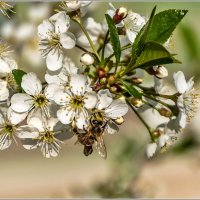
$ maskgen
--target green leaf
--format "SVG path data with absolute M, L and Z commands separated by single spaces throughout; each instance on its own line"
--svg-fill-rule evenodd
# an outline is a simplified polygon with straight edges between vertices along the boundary
M 154 42 L 146 42 L 143 51 L 139 57 L 138 58 L 134 67 L 135 68 L 142 67 L 144 68 L 149 66 L 166 64 L 173 63 L 180 63 L 180 61 L 176 60 L 161 44 Z
M 118 31 L 114 22 L 111 17 L 107 14 L 106 15 L 105 14 L 109 30 L 110 35 L 110 39 L 114 53 L 116 60 L 117 63 L 120 62 L 121 52 L 121 47 L 119 38 L 118 33 Z
M 12 73 L 15 81 L 18 87 L 18 89 L 21 93 L 22 90 L 21 85 L 23 75 L 24 75 L 27 73 L 22 70 L 16 69 L 15 69 L 11 71 L 13 72 Z
M 131 95 L 139 99 L 143 98 L 142 97 L 142 94 L 129 83 L 125 82 L 126 81 L 121 81 L 121 82 L 123 85 L 126 91 Z
M 160 43 L 165 43 L 171 35 L 174 30 L 179 23 L 186 14 L 188 11 L 189 10 L 185 10 L 169 9 L 171 10 L 166 10 L 155 15 L 153 19 L 149 30 L 147 36 L 147 41 L 156 41 Z
M 134 65 L 136 61 L 138 56 L 140 55 L 144 47 L 144 43 L 145 44 L 149 29 L 151 26 L 153 18 L 155 14 L 156 9 L 156 5 L 152 10 L 151 15 L 148 21 L 143 27 L 137 35 L 132 47 L 132 58 L 129 64 L 129 66 Z

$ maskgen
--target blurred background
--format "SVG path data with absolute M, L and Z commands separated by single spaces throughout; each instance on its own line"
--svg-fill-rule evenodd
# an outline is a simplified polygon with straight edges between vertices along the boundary
M 115 135 L 106 135 L 105 139 L 108 153 L 108 157 L 105 161 L 95 153 L 86 158 L 82 153 L 82 147 L 74 144 L 77 140 L 73 139 L 66 142 L 57 158 L 47 159 L 42 157 L 40 150 L 29 151 L 25 150 L 19 145 L 12 144 L 11 148 L 0 152 L 0 198 L 56 198 L 105 197 L 110 198 L 114 197 L 118 198 L 122 197 L 161 198 L 194 198 L 200 197 L 200 128 L 199 124 L 200 116 L 200 109 L 184 132 L 180 141 L 174 147 L 150 160 L 146 159 L 145 150 L 149 140 L 148 132 L 134 114 L 130 112 L 126 115 L 125 122 L 120 128 L 120 132 Z M 37 26 L 45 19 L 54 14 L 54 10 L 59 7 L 57 3 L 16 3 L 15 8 L 16 14 L 12 15 L 10 20 L 2 15 L 0 17 L 0 36 L 8 42 L 14 51 L 14 56 L 21 69 L 28 71 L 35 71 L 42 81 L 46 70 L 45 63 L 38 50 Z M 188 78 L 195 75 L 196 88 L 198 88 L 200 77 L 200 28 L 199 24 L 200 14 L 200 3 L 169 3 L 124 2 L 120 3 L 112 3 L 117 7 L 124 6 L 146 16 L 149 16 L 153 7 L 157 4 L 157 11 L 173 8 L 182 9 L 188 9 L 189 12 L 175 31 L 173 35 L 173 41 L 171 45 L 171 51 L 178 54 L 177 58 L 182 61 L 182 65 L 169 65 L 168 68 L 170 72 L 169 81 L 172 81 L 172 73 L 179 70 L 183 70 Z M 108 3 L 98 2 L 94 2 L 89 6 L 89 11 L 86 16 L 93 16 L 97 22 L 102 22 L 104 14 L 108 7 Z M 143 117 L 154 127 L 162 120 L 152 113 L 151 111 L 143 113 Z M 70 57 L 80 66 L 78 53 L 82 53 L 76 49 L 65 52 Z M 72 24 L 71 30 L 76 31 L 77 27 Z

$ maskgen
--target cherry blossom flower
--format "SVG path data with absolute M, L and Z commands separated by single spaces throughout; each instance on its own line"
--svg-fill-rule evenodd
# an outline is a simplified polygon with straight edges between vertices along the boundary
M 0 78 L 2 77 L 6 77 L 7 75 L 7 74 L 11 73 L 13 69 L 17 69 L 17 65 L 15 61 L 10 55 L 11 51 L 8 49 L 10 48 L 7 43 L 3 42 L 4 41 L 0 41 L 0 67 L 1 65 L 0 70 Z
M 13 139 L 16 142 L 15 136 L 19 137 L 20 133 L 30 131 L 28 126 L 24 125 L 25 126 L 20 126 L 20 122 L 22 122 L 26 117 L 26 113 L 21 114 L 14 112 L 10 107 L 5 111 L 0 113 L 0 150 L 3 150 L 9 148 L 12 142 Z
M 194 89 L 193 86 L 194 84 L 193 77 L 189 79 L 190 80 L 186 82 L 185 76 L 184 76 L 183 72 L 179 71 L 173 74 L 175 75 L 173 76 L 175 85 L 177 90 L 179 94 L 177 101 L 177 105 L 179 109 L 179 113 L 178 118 L 179 124 L 181 128 L 185 128 L 187 121 L 191 119 L 192 116 L 193 118 L 193 113 L 195 112 L 196 108 L 198 95 L 194 93 Z
M 72 138 L 72 134 L 69 130 L 68 131 L 66 125 L 65 127 L 57 120 L 59 119 L 53 118 L 51 117 L 46 120 L 42 121 L 41 118 L 42 116 L 40 112 L 37 112 L 36 115 L 28 120 L 28 125 L 33 128 L 32 129 L 31 133 L 27 133 L 22 132 L 19 137 L 22 139 L 23 147 L 26 149 L 31 150 L 40 147 L 42 152 L 43 156 L 47 158 L 54 157 L 58 156 L 58 154 L 60 150 L 60 144 L 64 142 L 62 140 Z
M 31 111 L 33 112 L 38 109 L 38 108 L 42 110 L 46 116 L 49 116 L 48 107 L 48 102 L 53 99 L 54 90 L 58 88 L 55 85 L 51 84 L 47 86 L 44 90 L 44 93 L 42 90 L 42 85 L 40 81 L 37 77 L 36 74 L 31 72 L 23 76 L 21 86 L 25 93 L 17 93 L 12 96 L 11 101 L 11 107 L 15 112 L 22 113 L 27 113 Z
M 86 128 L 87 124 L 86 120 L 88 117 L 88 110 L 93 109 L 95 106 L 97 102 L 97 96 L 95 92 L 93 92 L 89 85 L 87 76 L 76 74 L 72 74 L 71 77 L 68 90 L 61 89 L 55 92 L 54 99 L 54 100 L 57 104 L 61 106 L 61 107 L 57 112 L 57 116 L 60 121 L 64 124 L 69 124 L 73 121 L 75 121 L 76 125 L 79 129 L 83 129 L 84 125 Z
M 72 49 L 75 45 L 76 41 L 75 37 L 72 33 L 68 32 L 68 30 L 70 26 L 70 20 L 69 16 L 64 13 L 66 12 L 59 12 L 51 17 L 47 20 L 44 20 L 43 23 L 38 26 L 38 34 L 40 38 L 40 49 L 42 52 L 42 56 L 47 57 L 46 60 L 47 68 L 52 71 L 55 71 L 61 68 L 64 57 L 63 52 L 63 48 L 66 49 Z
M 8 99 L 9 95 L 9 87 L 13 86 L 13 81 L 11 77 L 12 70 L 17 69 L 17 64 L 14 59 L 10 56 L 11 51 L 9 50 L 10 48 L 7 43 L 3 42 L 5 41 L 0 41 L 0 77 L 0 101 L 4 101 Z
M 71 1 L 63 1 L 60 7 L 67 12 L 72 12 L 78 10 L 80 10 L 81 16 L 82 18 L 87 12 L 87 6 L 89 6 L 91 2 L 92 1 L 81 1 L 73 0 Z
M 116 133 L 118 131 L 118 127 L 115 121 L 116 120 L 119 118 L 124 116 L 128 111 L 128 106 L 125 101 L 124 99 L 113 99 L 112 95 L 107 88 L 104 90 L 100 90 L 98 93 L 98 101 L 96 105 L 96 109 L 93 112 L 93 114 L 96 114 L 101 115 L 104 121 L 107 122 L 107 126 L 105 127 L 106 131 L 110 134 Z

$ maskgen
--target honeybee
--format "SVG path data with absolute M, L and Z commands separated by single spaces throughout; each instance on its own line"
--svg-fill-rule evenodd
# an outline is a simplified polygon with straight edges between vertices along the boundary
M 107 155 L 107 152 L 103 137 L 105 128 L 107 124 L 107 122 L 105 122 L 101 113 L 99 112 L 94 112 L 91 116 L 89 120 L 89 126 L 81 132 L 76 129 L 76 130 L 73 131 L 76 133 L 78 140 L 76 141 L 84 146 L 84 148 L 83 152 L 85 156 L 88 156 L 93 153 L 93 146 L 95 145 L 97 149 L 100 156 L 106 159 Z

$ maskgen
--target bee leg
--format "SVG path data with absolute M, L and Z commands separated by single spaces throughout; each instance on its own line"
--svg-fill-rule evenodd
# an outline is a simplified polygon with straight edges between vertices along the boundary
M 83 129 L 87 134 L 87 131 L 84 125 L 83 124 Z
M 76 125 L 74 120 L 73 122 L 72 120 L 72 131 L 76 134 L 78 134 L 78 130 Z
M 91 146 L 84 146 L 84 148 L 83 152 L 85 156 L 88 156 L 93 153 L 93 147 Z

